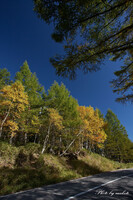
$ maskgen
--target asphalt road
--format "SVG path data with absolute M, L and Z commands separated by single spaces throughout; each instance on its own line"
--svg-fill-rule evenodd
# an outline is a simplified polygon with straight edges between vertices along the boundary
M 21 192 L 9 195 L 4 196 L 0 196 L 0 200 L 118 200 L 116 199 L 123 200 L 133 200 L 133 168 L 131 169 L 114 171 L 112 172 L 107 172 L 99 174 L 93 176 L 89 176 L 84 178 L 74 180 L 61 183 L 47 186 L 34 189 Z

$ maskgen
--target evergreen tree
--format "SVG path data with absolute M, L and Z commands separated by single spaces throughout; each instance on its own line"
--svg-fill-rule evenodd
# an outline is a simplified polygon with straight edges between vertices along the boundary
M 107 124 L 105 131 L 107 135 L 107 139 L 105 143 L 105 154 L 108 158 L 116 160 L 120 162 L 123 162 L 127 156 L 129 150 L 128 147 L 129 140 L 128 137 L 125 127 L 121 124 L 116 115 L 110 110 L 108 110 L 106 115 L 105 117 Z
M 20 71 L 16 73 L 15 80 L 19 80 L 23 85 L 28 95 L 29 105 L 29 109 L 23 114 L 22 119 L 23 119 L 21 125 L 21 131 L 23 131 L 25 136 L 25 144 L 27 141 L 27 133 L 29 133 L 31 140 L 35 140 L 39 132 L 39 123 L 42 123 L 40 122 L 39 121 L 39 117 L 41 110 L 44 105 L 43 95 L 44 96 L 45 96 L 45 92 L 43 87 L 40 84 L 36 76 L 36 74 L 31 72 L 28 65 L 27 61 L 26 60 L 22 66 L 21 65 Z M 34 126 L 35 130 L 33 132 L 33 128 Z M 38 123 L 38 127 L 37 129 L 37 125 Z M 31 138 L 33 137 L 34 139 Z
M 21 82 L 24 86 L 29 98 L 29 102 L 31 107 L 35 107 L 39 106 L 43 103 L 42 96 L 44 94 L 45 94 L 44 88 L 41 86 L 39 82 L 37 76 L 36 78 L 36 74 L 31 72 L 27 62 L 26 60 L 21 67 L 19 72 L 16 73 L 15 80 L 17 80 L 21 81 Z
M 128 59 L 128 61 L 124 67 L 122 67 L 120 71 L 116 73 L 118 78 L 112 82 L 114 87 L 115 87 L 115 91 L 123 95 L 116 100 L 121 101 L 133 100 L 133 95 L 131 90 L 133 85 L 133 52 L 132 54 L 133 46 L 133 39 L 132 35 L 133 27 L 133 0 L 95 0 L 91 1 L 85 0 L 72 0 L 68 1 L 66 0 L 62 1 L 58 0 L 57 1 L 49 0 L 34 0 L 34 9 L 37 14 L 41 18 L 47 23 L 54 23 L 54 31 L 51 37 L 57 42 L 63 42 L 65 53 L 66 54 L 62 56 L 58 55 L 51 59 L 52 64 L 56 69 L 57 74 L 60 75 L 72 78 L 75 78 L 77 69 L 82 69 L 85 73 L 89 71 L 95 71 L 99 69 L 101 64 L 108 56 L 114 61 L 121 59 Z
M 77 107 L 78 109 L 78 103 L 71 95 L 70 97 L 70 92 L 68 91 L 63 83 L 60 85 L 55 81 L 48 91 L 48 95 L 47 97 L 46 104 L 47 108 L 53 108 L 57 110 L 59 114 L 63 118 L 62 123 L 64 127 L 63 131 L 58 134 L 57 138 L 58 138 L 56 147 L 57 145 L 60 149 L 60 151 L 61 151 L 67 147 L 76 136 L 77 135 L 77 131 L 79 127 L 80 121 L 79 113 Z
M 77 111 L 78 103 L 76 99 L 75 99 L 71 96 L 69 91 L 68 91 L 63 83 L 60 85 L 55 81 L 53 85 L 52 85 L 48 91 L 48 94 L 46 104 L 48 107 L 57 109 L 61 116 L 63 117 L 64 121 L 64 125 L 67 125 L 68 127 L 72 125 L 73 127 L 75 123 L 75 127 L 77 122 L 78 124 L 78 119 L 77 121 L 79 115 L 78 114 L 78 109 Z
M 3 86 L 8 85 L 11 83 L 10 78 L 10 72 L 7 72 L 9 71 L 5 68 L 1 69 L 0 70 L 0 90 Z
M 96 112 L 98 112 L 99 118 L 105 119 L 104 118 L 104 116 L 100 110 L 101 109 L 96 108 Z

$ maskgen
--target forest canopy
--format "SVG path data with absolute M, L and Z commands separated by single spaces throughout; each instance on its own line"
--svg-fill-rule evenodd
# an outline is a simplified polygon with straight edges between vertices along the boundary
M 79 105 L 77 100 L 73 97 L 63 83 L 59 84 L 55 81 L 48 90 L 46 93 L 43 86 L 40 84 L 36 74 L 31 72 L 27 62 L 25 61 L 16 74 L 13 80 L 10 79 L 10 74 L 7 69 L 0 69 L 0 140 L 3 141 L 8 142 L 12 145 L 20 146 L 32 143 L 36 143 L 41 145 L 41 152 L 43 153 L 47 152 L 61 156 L 65 155 L 69 153 L 79 154 L 84 148 L 91 152 L 95 152 L 114 160 L 121 162 L 133 162 L 133 144 L 128 137 L 127 132 L 125 128 L 118 119 L 116 115 L 109 109 L 105 117 L 98 108 L 94 109 L 91 105 L 85 106 Z

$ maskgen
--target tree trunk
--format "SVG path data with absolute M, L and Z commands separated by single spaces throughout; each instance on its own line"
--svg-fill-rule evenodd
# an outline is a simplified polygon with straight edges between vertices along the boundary
M 90 140 L 89 143 L 89 151 L 92 152 L 92 145 Z
M 60 135 L 59 140 L 59 149 L 61 153 L 62 150 L 62 137 Z
M 81 130 L 78 134 L 77 136 L 76 134 L 76 138 L 73 140 L 72 141 L 68 146 L 64 152 L 60 155 L 60 157 L 64 155 L 71 146 L 75 141 L 77 138 L 81 133 Z
M 2 135 L 3 126 L 10 112 L 10 107 L 8 111 L 9 112 L 7 112 L 5 117 L 1 124 L 0 129 L 0 138 Z
M 83 142 L 84 140 L 82 135 L 80 139 L 79 137 L 79 148 L 80 150 L 83 149 Z
M 51 125 L 49 125 L 48 129 L 48 133 L 44 141 L 43 148 L 41 153 L 43 154 L 46 148 L 47 143 L 49 138 L 50 133 L 50 129 Z
M 2 135 L 2 130 L 3 126 L 1 126 L 0 129 L 0 139 Z
M 25 145 L 27 142 L 27 133 L 25 133 Z
M 37 132 L 35 135 L 34 142 L 35 144 L 36 142 L 37 136 Z
M 86 149 L 90 148 L 89 147 L 88 142 L 88 138 L 86 141 Z
M 53 133 L 52 136 L 50 148 L 50 152 L 53 154 L 55 154 L 55 144 L 56 146 L 55 141 L 55 135 Z
M 9 143 L 10 143 L 11 146 L 12 144 L 13 135 L 11 134 Z

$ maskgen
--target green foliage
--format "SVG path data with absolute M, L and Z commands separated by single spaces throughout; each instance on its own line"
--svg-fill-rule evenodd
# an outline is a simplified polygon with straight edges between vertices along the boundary
M 99 118 L 100 118 L 104 119 L 104 115 L 102 113 L 98 108 L 96 108 L 96 112 L 98 112 Z
M 111 159 L 117 160 L 120 162 L 132 162 L 132 155 L 133 151 L 131 146 L 132 142 L 129 139 L 126 131 L 124 126 L 122 125 L 121 124 L 116 115 L 110 110 L 109 109 L 105 117 L 105 118 L 107 122 L 107 127 L 106 125 L 105 131 L 107 135 L 107 139 L 105 143 L 105 150 L 104 148 L 105 154 L 106 156 Z
M 23 84 L 28 95 L 29 105 L 29 107 L 23 115 L 22 115 L 20 123 L 20 129 L 23 134 L 29 134 L 33 136 L 34 138 L 34 135 L 39 133 L 40 124 L 41 122 L 39 118 L 39 114 L 41 111 L 43 105 L 44 107 L 44 102 L 43 97 L 45 97 L 46 96 L 45 91 L 43 86 L 41 86 L 35 73 L 32 73 L 29 68 L 27 61 L 26 60 L 22 66 L 21 65 L 20 71 L 16 73 L 15 80 L 18 80 Z M 27 141 L 27 136 L 25 135 L 26 136 L 25 140 L 25 144 Z
M 55 81 L 53 85 L 52 85 L 48 91 L 48 94 L 46 102 L 47 107 L 54 108 L 58 110 L 59 114 L 63 117 L 64 121 L 64 125 L 69 126 L 73 126 L 78 124 L 79 122 L 78 115 L 78 109 L 77 111 L 78 104 L 77 100 L 70 96 L 70 92 L 68 91 L 63 83 L 60 85 Z
M 55 81 L 48 91 L 48 93 L 45 104 L 48 109 L 54 108 L 59 114 L 62 118 L 62 120 L 63 130 L 57 131 L 59 132 L 56 131 L 57 129 L 52 130 L 52 138 L 49 139 L 52 141 L 52 149 L 51 148 L 49 149 L 53 150 L 57 153 L 61 152 L 66 149 L 66 148 L 69 144 L 71 141 L 71 140 L 75 138 L 75 134 L 79 126 L 81 120 L 80 119 L 78 109 L 78 104 L 77 100 L 70 96 L 70 92 L 68 91 L 63 83 L 60 85 Z M 46 113 L 46 108 L 44 108 L 44 113 Z
M 3 86 L 8 85 L 11 83 L 10 78 L 10 72 L 7 72 L 9 71 L 5 68 L 1 69 L 0 70 L 0 90 Z
M 115 91 L 122 95 L 121 97 L 116 100 L 121 101 L 132 101 L 133 99 L 132 91 L 133 81 L 132 75 L 133 73 L 133 55 L 132 51 L 133 47 L 133 40 L 132 36 L 133 26 L 133 0 L 114 0 L 110 1 L 106 0 L 103 1 L 99 0 L 88 1 L 86 0 L 64 1 L 56 0 L 58 1 L 48 0 L 34 0 L 34 10 L 38 15 L 42 19 L 47 23 L 54 23 L 54 29 L 52 37 L 56 42 L 62 42 L 64 47 L 65 54 L 62 56 L 58 55 L 51 59 L 52 64 L 55 68 L 58 75 L 64 76 L 72 78 L 72 79 L 76 77 L 76 71 L 79 69 L 85 72 L 97 71 L 100 67 L 101 63 L 108 57 L 115 61 L 121 59 L 128 59 L 128 63 L 124 68 L 122 67 L 119 75 L 117 74 L 117 78 L 113 81 L 113 85 L 115 89 Z
M 41 150 L 41 145 L 36 143 L 29 143 L 27 144 L 26 144 L 24 148 L 25 148 L 25 150 L 29 153 L 36 153 L 37 154 L 38 153 L 39 154 Z
M 10 166 L 14 165 L 16 156 L 17 156 L 19 149 L 16 147 L 11 145 L 6 142 L 4 142 L 0 141 L 0 160 L 1 166 Z
M 121 124 L 116 115 L 110 110 L 107 113 L 106 117 L 106 122 L 100 110 L 92 107 L 79 106 L 77 100 L 71 96 L 63 83 L 60 85 L 55 81 L 46 95 L 35 74 L 32 74 L 26 61 L 18 72 L 16 73 L 15 82 L 13 83 L 9 82 L 7 71 L 0 71 L 2 75 L 0 93 L 0 146 L 0 195 L 12 193 L 37 187 L 61 182 L 110 170 L 121 168 L 132 167 L 133 157 L 133 144 L 128 137 L 125 129 Z M 97 152 L 121 163 L 111 161 L 106 158 L 91 152 Z M 10 143 L 12 141 L 12 145 L 8 144 L 9 136 L 14 136 L 10 138 Z M 123 164 L 122 162 L 130 162 L 130 164 Z M 43 153 L 45 152 L 50 154 Z
M 114 88 L 114 92 L 118 93 L 119 94 L 124 94 L 120 97 L 116 99 L 118 100 L 116 101 L 124 103 L 127 101 L 129 101 L 133 102 L 133 86 L 132 88 L 133 84 L 133 51 L 131 57 L 128 57 L 125 62 L 125 65 L 121 67 L 121 70 L 117 71 L 114 73 L 117 77 L 117 79 L 112 81 L 112 85 Z
M 0 180 L 2 184 L 0 186 L 0 195 L 13 193 L 16 192 L 20 191 L 37 187 L 42 186 L 46 184 L 45 175 L 43 171 L 34 169 L 22 168 L 10 169 L 12 168 L 1 168 Z M 4 176 L 4 181 L 3 179 Z
M 43 88 L 40 84 L 34 72 L 34 75 L 30 70 L 27 62 L 25 61 L 19 72 L 16 73 L 15 82 L 9 84 L 8 74 L 7 70 L 1 71 L 3 83 L 4 84 L 0 91 L 0 106 L 1 112 L 0 117 L 0 135 L 1 141 L 8 141 L 14 145 L 19 147 L 19 151 L 15 162 L 17 167 L 30 166 L 34 167 L 38 166 L 42 168 L 43 164 L 42 157 L 37 163 L 36 160 L 40 154 L 46 152 L 61 156 L 67 154 L 78 155 L 84 148 L 92 152 L 96 152 L 103 155 L 120 162 L 132 162 L 133 148 L 133 144 L 129 139 L 125 129 L 112 111 L 108 111 L 106 118 L 106 123 L 101 111 L 97 108 L 96 110 L 92 107 L 79 106 L 77 100 L 70 95 L 70 93 L 63 83 L 59 84 L 55 81 L 48 91 L 47 96 Z M 5 165 L 9 162 L 8 160 Z
M 27 61 L 26 60 L 22 66 L 21 65 L 20 71 L 16 73 L 15 80 L 19 80 L 24 86 L 25 87 L 25 91 L 27 92 L 29 99 L 30 106 L 33 107 L 39 106 L 43 103 L 42 98 L 42 94 L 46 93 L 45 92 L 44 89 L 40 84 L 38 81 L 38 80 L 35 73 L 32 74 L 32 73 L 29 68 Z
M 0 142 L 0 149 L 6 153 L 0 155 L 0 164 L 1 162 L 0 171 L 0 195 L 3 195 L 33 188 L 65 181 L 90 175 L 105 171 L 112 170 L 120 168 L 132 167 L 133 164 L 128 165 L 120 164 L 116 162 L 111 161 L 97 154 L 91 153 L 87 150 L 83 150 L 84 155 L 80 156 L 75 160 L 64 157 L 60 157 L 49 154 L 45 154 L 40 156 L 32 153 L 33 147 L 37 148 L 38 152 L 39 145 L 31 143 L 28 144 L 24 147 L 14 147 L 4 142 Z M 10 160 L 13 159 L 14 161 L 9 163 L 5 164 L 6 160 Z M 15 161 L 19 161 L 17 162 L 17 164 Z

